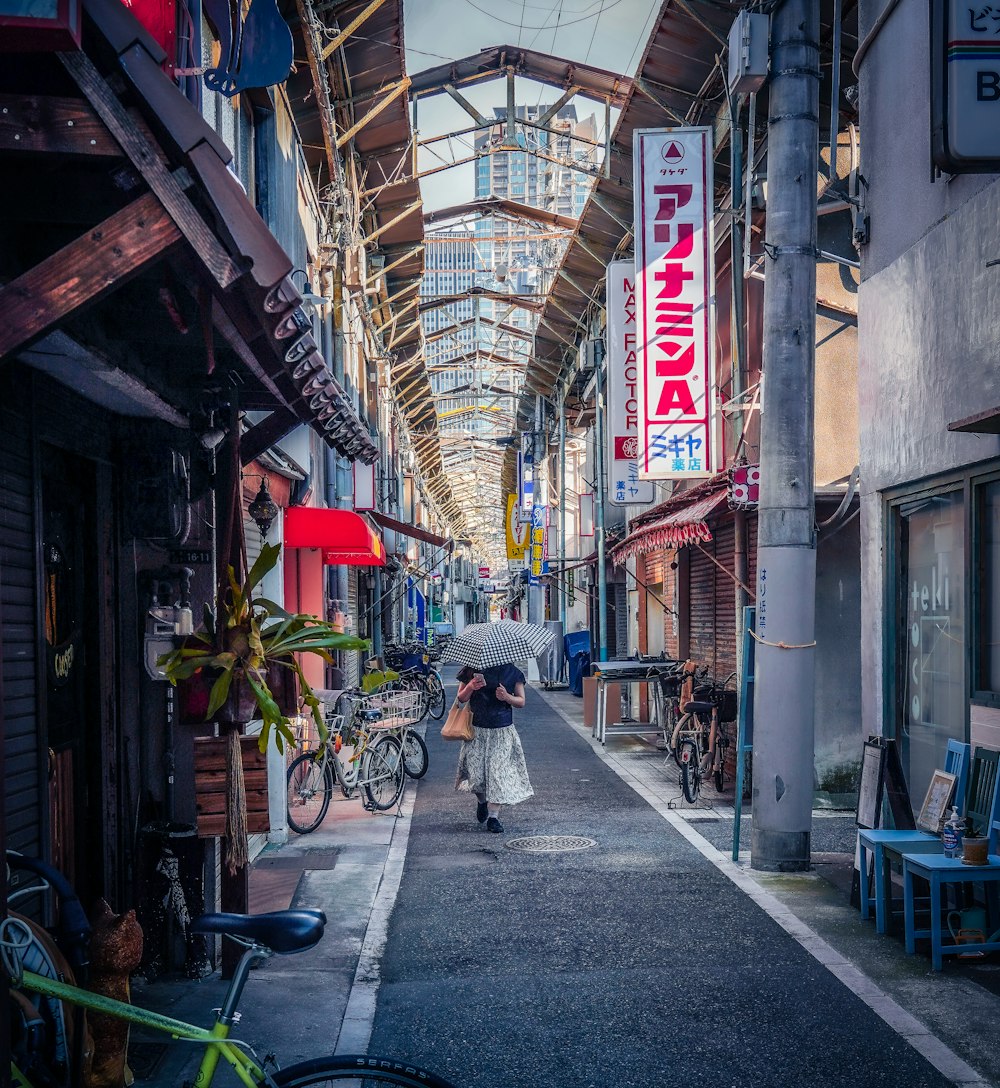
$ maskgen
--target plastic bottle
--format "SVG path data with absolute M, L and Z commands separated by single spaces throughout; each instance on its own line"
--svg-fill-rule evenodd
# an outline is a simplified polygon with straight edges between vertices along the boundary
M 957 808 L 953 805 L 950 817 L 943 827 L 942 836 L 945 857 L 952 858 L 958 856 L 961 851 L 961 842 L 964 829 L 964 822 L 958 814 Z

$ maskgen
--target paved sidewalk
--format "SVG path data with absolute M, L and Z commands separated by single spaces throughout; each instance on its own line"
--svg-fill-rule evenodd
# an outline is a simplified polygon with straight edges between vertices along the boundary
M 404 796 L 404 818 L 364 813 L 359 802 L 337 801 L 320 830 L 268 850 L 255 862 L 252 883 L 258 909 L 319 905 L 329 915 L 327 934 L 315 950 L 272 960 L 250 975 L 237 1036 L 273 1046 L 284 1064 L 321 1053 L 367 1050 L 373 1024 L 372 1051 L 395 1051 L 479 1088 L 591 1083 L 583 1073 L 562 1080 L 548 1076 L 554 1046 L 589 1062 L 588 1034 L 635 1054 L 636 1068 L 613 1064 L 594 1084 L 667 1084 L 640 1073 L 656 1039 L 678 1033 L 678 1012 L 696 1017 L 677 1042 L 680 1081 L 699 1085 L 690 1062 L 719 1073 L 749 1041 L 748 1026 L 763 1014 L 779 1036 L 815 1029 L 850 992 L 862 995 L 844 1022 L 865 1024 L 857 1038 L 836 1034 L 837 1062 L 852 1068 L 854 1085 L 1000 1085 L 1000 1053 L 984 1043 L 1000 1013 L 1000 963 L 948 961 L 944 973 L 932 973 L 927 956 L 906 957 L 900 938 L 879 937 L 848 903 L 854 839 L 853 814 L 818 813 L 814 825 L 817 872 L 800 875 L 755 874 L 729 860 L 733 821 L 732 798 L 709 792 L 697 807 L 686 805 L 662 752 L 636 738 L 614 737 L 603 750 L 582 727 L 582 703 L 567 692 L 532 689 L 519 721 L 537 796 L 508 814 L 506 836 L 486 836 L 469 817 L 470 800 L 452 791 L 456 747 L 439 740 L 437 723 L 430 723 L 431 772 Z M 169 1014 L 204 1024 L 225 989 L 216 975 L 200 983 L 181 981 L 136 986 L 136 1000 Z M 134 1033 L 137 1084 L 179 1085 L 197 1065 L 183 1050 Z M 506 839 L 534 833 L 588 834 L 600 848 L 574 855 L 518 855 L 504 848 Z M 731 922 L 744 918 L 749 898 L 771 919 L 765 923 L 791 938 L 778 954 Z M 706 1084 L 760 1085 L 779 1082 L 780 1053 L 767 1047 L 743 1077 L 708 1077 Z M 583 996 L 596 986 L 618 996 L 597 1019 Z M 751 965 L 750 988 L 733 993 L 734 969 L 741 960 Z M 464 1041 L 456 1033 L 469 1008 L 478 1013 L 474 1035 Z M 621 937 L 646 924 L 652 909 L 657 924 L 638 943 Z M 868 1065 L 890 1057 L 892 1076 L 868 1076 Z M 461 1056 L 474 1037 L 478 1059 L 470 1069 Z M 485 1067 L 495 1044 L 500 1079 Z M 561 982 L 552 990 L 541 975 L 547 968 Z M 687 920 L 711 922 L 704 938 Z M 502 982 L 496 1011 L 488 994 Z M 519 1052 L 524 1047 L 542 1052 L 544 1061 Z M 809 1074 L 810 1084 L 841 1083 Z M 784 1023 L 777 1010 L 791 1000 Z

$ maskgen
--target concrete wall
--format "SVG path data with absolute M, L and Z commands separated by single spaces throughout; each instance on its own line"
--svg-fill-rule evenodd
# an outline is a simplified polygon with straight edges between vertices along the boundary
M 860 711 L 860 649 L 858 635 L 861 623 L 859 518 L 855 518 L 838 530 L 820 535 L 817 548 L 816 614 L 815 770 L 817 790 L 832 796 L 850 794 L 856 790 L 855 780 L 859 772 L 863 739 Z
M 1000 268 L 986 268 L 986 262 L 1000 257 L 1000 188 L 992 174 L 931 178 L 930 153 L 928 6 L 914 0 L 902 0 L 863 61 L 860 85 L 863 130 L 862 171 L 869 184 L 870 243 L 862 251 L 862 282 L 859 291 L 859 393 L 862 505 L 861 561 L 863 726 L 866 732 L 883 732 L 883 683 L 892 661 L 882 659 L 885 634 L 885 513 L 882 491 L 1000 456 L 1000 436 L 949 433 L 947 424 L 1000 404 L 1000 373 L 998 369 Z M 863 37 L 882 8 L 881 2 L 863 0 L 860 11 Z

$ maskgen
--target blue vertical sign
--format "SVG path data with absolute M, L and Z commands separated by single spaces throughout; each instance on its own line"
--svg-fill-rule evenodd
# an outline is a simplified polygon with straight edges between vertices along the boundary
M 534 505 L 531 510 L 530 549 L 529 566 L 529 585 L 538 585 L 541 576 L 548 573 L 548 562 L 546 558 L 546 507 L 539 505 Z

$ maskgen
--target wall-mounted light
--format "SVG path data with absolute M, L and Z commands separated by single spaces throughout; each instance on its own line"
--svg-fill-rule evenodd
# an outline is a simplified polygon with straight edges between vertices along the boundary
M 261 476 L 261 483 L 259 491 L 248 507 L 248 513 L 257 525 L 262 537 L 266 536 L 273 522 L 278 516 L 279 508 L 270 495 L 267 477 Z
M 321 312 L 325 307 L 331 303 L 331 300 L 315 293 L 308 277 L 308 273 L 304 269 L 296 268 L 289 273 L 289 278 L 293 277 L 296 273 L 300 273 L 306 277 L 304 282 L 302 291 L 303 307 L 307 307 L 317 313 Z

